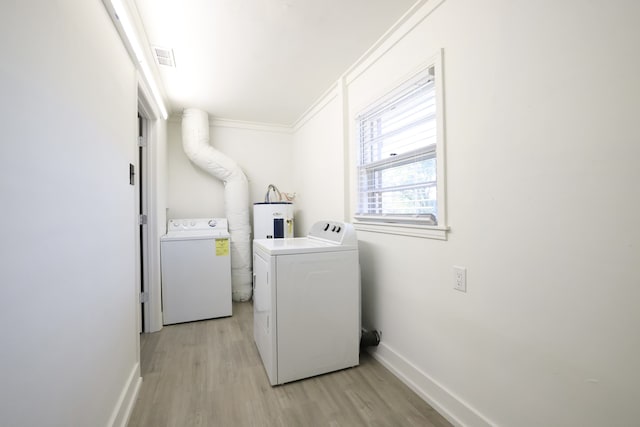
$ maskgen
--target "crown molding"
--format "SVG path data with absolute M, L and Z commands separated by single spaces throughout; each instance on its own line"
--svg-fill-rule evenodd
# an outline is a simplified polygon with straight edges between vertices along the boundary
M 290 134 L 294 132 L 293 126 L 281 124 L 276 124 L 260 122 L 255 122 L 230 119 L 215 117 L 209 114 L 209 127 L 221 127 L 270 132 Z M 168 120 L 171 123 L 181 123 L 182 119 L 182 115 L 178 113 L 173 113 Z

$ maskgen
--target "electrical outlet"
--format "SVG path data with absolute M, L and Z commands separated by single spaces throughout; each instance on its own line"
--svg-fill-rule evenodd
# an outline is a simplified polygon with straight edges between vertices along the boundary
M 466 268 L 458 266 L 453 266 L 454 274 L 454 284 L 453 288 L 458 291 L 465 292 L 467 291 L 466 274 Z

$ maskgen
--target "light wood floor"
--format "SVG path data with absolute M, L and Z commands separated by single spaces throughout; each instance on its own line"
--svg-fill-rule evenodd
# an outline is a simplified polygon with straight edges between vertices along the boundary
M 205 426 L 243 427 L 248 426 L 394 426 L 451 426 L 446 420 L 370 356 L 362 352 L 360 366 L 275 387 L 270 386 L 253 340 L 251 303 L 234 303 L 232 317 L 163 327 L 161 332 L 141 335 L 141 365 L 143 380 L 138 399 L 128 426 L 174 426 L 178 427 Z

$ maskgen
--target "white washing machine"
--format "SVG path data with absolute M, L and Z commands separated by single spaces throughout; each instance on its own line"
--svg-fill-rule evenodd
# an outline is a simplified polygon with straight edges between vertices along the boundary
M 307 237 L 283 239 L 254 239 L 254 338 L 271 385 L 280 384 L 359 365 L 360 309 L 360 279 L 357 240 L 355 230 L 351 224 L 332 221 L 322 221 L 313 225 Z
M 229 316 L 232 316 L 232 298 L 230 252 L 230 240 L 226 218 L 198 218 L 194 219 L 179 219 L 169 220 L 167 234 L 161 237 L 161 258 L 163 321 L 164 325 Z

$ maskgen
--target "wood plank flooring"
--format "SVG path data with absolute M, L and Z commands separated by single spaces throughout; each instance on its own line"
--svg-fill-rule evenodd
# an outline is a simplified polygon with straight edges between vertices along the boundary
M 232 317 L 163 327 L 161 332 L 141 335 L 141 365 L 143 381 L 137 401 L 128 426 L 163 427 L 218 426 L 231 427 L 258 426 L 262 427 L 281 426 L 346 426 L 414 426 L 441 427 L 452 425 L 370 356 L 365 353 L 361 353 L 360 366 L 275 387 L 270 386 L 253 339 L 252 303 L 234 303 Z

